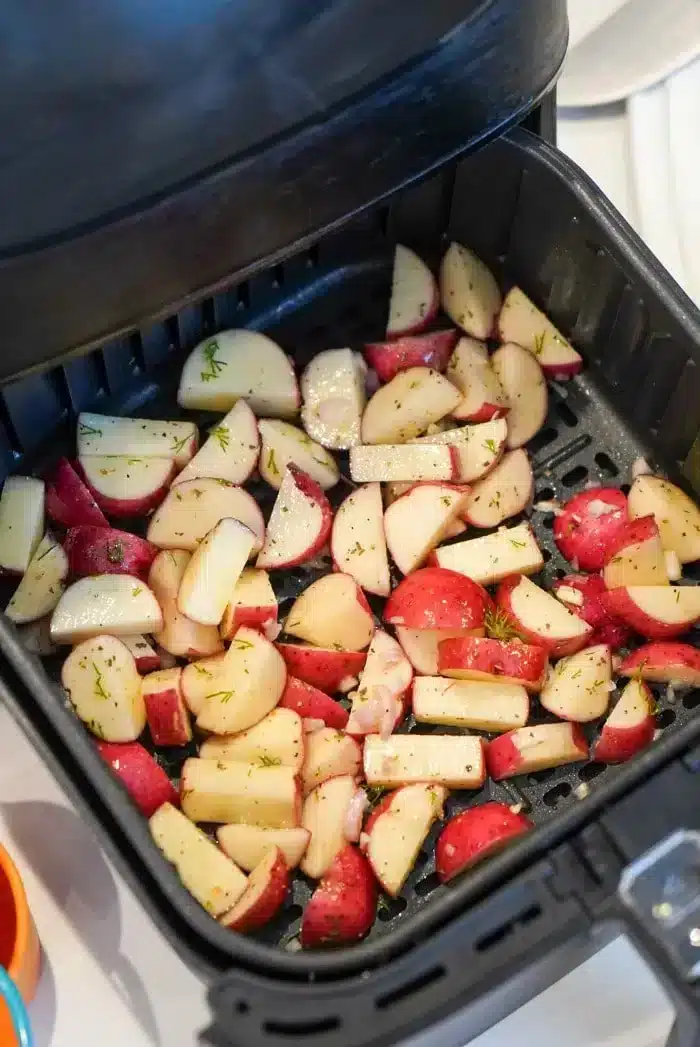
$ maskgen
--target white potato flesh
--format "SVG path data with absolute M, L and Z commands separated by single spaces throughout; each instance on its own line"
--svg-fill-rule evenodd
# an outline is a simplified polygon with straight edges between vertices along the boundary
M 154 560 L 149 571 L 148 582 L 160 605 L 163 616 L 163 626 L 154 635 L 155 641 L 166 651 L 175 656 L 197 657 L 215 654 L 223 648 L 217 628 L 196 624 L 177 610 L 177 598 L 181 582 L 191 557 L 187 551 L 175 549 L 161 551 Z
M 307 366 L 301 377 L 301 389 L 303 401 L 301 418 L 304 428 L 311 438 L 327 448 L 336 450 L 347 449 L 360 443 L 361 419 L 365 404 L 364 370 L 355 354 L 348 348 L 323 351 L 316 355 Z
M 587 752 L 583 749 L 574 732 L 579 729 L 571 723 L 557 723 L 529 726 L 518 729 L 507 736 L 519 754 L 519 762 L 516 773 L 521 774 L 529 773 L 587 759 Z
M 262 720 L 277 704 L 285 688 L 287 672 L 283 658 L 272 644 L 256 630 L 244 627 L 238 630 L 222 662 L 218 689 L 210 691 L 197 717 L 197 727 L 218 735 L 226 735 L 245 730 Z
M 292 364 L 280 347 L 268 337 L 257 332 L 245 330 L 228 330 L 206 339 L 191 352 L 182 371 L 178 393 L 178 403 L 185 408 L 224 412 L 231 409 L 239 399 L 244 398 L 256 415 L 285 418 L 294 417 L 299 407 L 299 391 Z
M 581 637 L 590 631 L 590 626 L 548 592 L 542 589 L 528 578 L 523 576 L 510 593 L 510 607 L 513 615 L 524 628 L 551 642 Z
M 395 626 L 397 637 L 409 660 L 417 672 L 427 675 L 438 675 L 438 644 L 445 639 L 459 638 L 468 634 L 464 629 L 454 630 L 447 630 L 411 629 L 399 625 Z
M 496 373 L 492 367 L 487 347 L 481 342 L 473 338 L 465 337 L 459 341 L 448 363 L 446 372 L 447 376 L 460 392 L 460 400 L 452 412 L 454 418 L 484 421 L 495 415 L 504 414 L 508 408 L 508 401 Z
M 368 402 L 363 415 L 361 434 L 363 444 L 402 444 L 424 433 L 429 425 L 438 421 L 454 410 L 461 398 L 460 393 L 451 382 L 437 371 L 426 367 L 413 367 L 400 372 L 389 382 L 377 390 Z
M 437 676 L 423 676 L 415 678 L 412 695 L 412 706 L 416 721 L 444 726 L 452 726 L 491 732 L 503 732 L 525 726 L 529 715 L 529 695 L 524 687 L 514 683 L 447 679 Z
M 257 866 L 271 846 L 279 848 L 283 855 L 288 868 L 293 869 L 298 866 L 305 851 L 310 837 L 309 831 L 303 828 L 275 829 L 244 824 L 224 825 L 216 833 L 221 848 L 243 871 L 250 872 Z
M 319 647 L 336 647 L 341 650 L 359 651 L 368 646 L 374 632 L 374 622 L 371 612 L 361 603 L 362 593 L 354 579 L 342 573 L 333 573 L 316 580 L 302 592 L 292 606 L 285 624 L 286 632 Z
M 629 586 L 625 590 L 631 602 L 652 620 L 672 625 L 683 622 L 694 622 L 700 618 L 700 586 L 672 586 Z
M 389 787 L 420 782 L 440 784 L 456 788 L 478 788 L 483 784 L 485 771 L 482 739 L 477 737 L 452 735 L 393 735 L 385 742 L 377 735 L 369 735 L 364 742 L 364 765 L 365 777 L 368 784 Z
M 277 618 L 277 599 L 271 584 L 267 571 L 257 568 L 245 568 L 236 584 L 221 621 L 220 632 L 223 639 L 231 639 L 238 627 L 236 620 L 239 615 L 247 614 L 259 616 L 261 626 L 267 621 L 275 622 Z
M 625 686 L 619 699 L 605 721 L 604 728 L 613 728 L 623 730 L 633 729 L 653 715 L 653 704 L 649 700 L 650 691 L 641 679 L 632 678 Z
M 328 534 L 330 526 L 330 509 L 327 502 L 312 494 L 298 472 L 285 468 L 284 476 L 269 520 L 264 544 L 255 563 L 258 568 L 279 569 L 301 563 L 314 557 L 325 543 L 324 534 Z
M 619 549 L 606 564 L 602 573 L 606 587 L 610 589 L 632 585 L 669 585 L 669 580 L 666 557 L 659 534 L 655 533 L 640 542 L 633 542 Z
M 384 514 L 384 527 L 388 549 L 396 566 L 405 575 L 415 570 L 423 564 L 432 551 L 444 538 L 451 522 L 460 514 L 468 499 L 468 492 L 446 484 L 418 484 L 389 506 Z
M 501 295 L 497 282 L 488 267 L 469 248 L 452 241 L 443 259 L 440 271 L 441 306 L 454 322 L 471 336 L 484 339 L 492 335 L 496 318 L 501 306 Z
M 522 448 L 507 453 L 491 472 L 472 487 L 464 512 L 464 519 L 476 527 L 488 529 L 498 526 L 525 509 L 532 498 L 534 482 L 532 471 L 527 454 Z
M 159 493 L 165 494 L 176 467 L 173 459 L 162 457 L 139 458 L 113 455 L 82 456 L 79 460 L 86 481 L 101 498 L 121 503 L 134 503 L 134 516 L 139 512 L 139 503 L 153 499 Z
M 493 584 L 512 574 L 535 574 L 544 567 L 542 554 L 529 524 L 523 523 L 514 527 L 501 529 L 493 533 L 439 548 L 435 552 L 435 562 L 437 566 L 458 572 L 485 586 Z
M 239 400 L 222 419 L 209 429 L 209 436 L 196 454 L 175 479 L 174 484 L 203 477 L 224 479 L 236 484 L 243 484 L 254 471 L 259 457 L 260 439 L 255 415 L 245 400 Z
M 36 621 L 53 611 L 64 590 L 64 582 L 68 575 L 68 558 L 62 547 L 51 534 L 46 534 L 39 544 L 25 573 L 22 578 L 5 611 L 8 618 L 17 624 L 22 624 Z
M 255 534 L 237 519 L 224 518 L 207 534 L 194 552 L 185 570 L 180 586 L 177 603 L 179 611 L 190 619 L 204 625 L 219 625 L 233 591 L 255 544 Z
M 696 562 L 700 557 L 700 510 L 686 493 L 670 481 L 656 475 L 643 475 L 635 478 L 628 495 L 628 510 L 631 520 L 653 514 L 660 532 L 663 549 L 675 552 L 681 564 Z
M 106 574 L 81 578 L 66 589 L 53 612 L 51 622 L 51 635 L 53 642 L 60 644 L 73 644 L 105 632 L 115 636 L 158 632 L 163 626 L 162 612 L 155 596 L 148 586 L 136 576 L 116 574 Z
M 384 527 L 384 515 L 380 483 L 369 483 L 354 490 L 342 503 L 335 514 L 331 538 L 331 551 L 334 562 L 340 571 L 351 575 L 365 591 L 381 596 L 388 597 L 391 589 L 389 568 Z
M 513 342 L 532 352 L 546 373 L 552 377 L 567 378 L 581 370 L 582 358 L 543 312 L 538 309 L 519 287 L 513 287 L 505 297 L 498 321 L 500 340 L 507 343 Z
M 10 476 L 5 480 L 0 497 L 0 568 L 8 572 L 24 574 L 42 538 L 44 530 L 44 507 L 45 487 L 42 480 L 23 476 Z
M 257 724 L 245 731 L 235 735 L 208 738 L 202 744 L 199 751 L 200 758 L 240 762 L 265 766 L 289 766 L 300 772 L 304 756 L 304 740 L 302 719 L 294 710 L 278 708 L 273 710 Z
M 395 249 L 392 283 L 387 331 L 388 335 L 394 336 L 422 329 L 436 312 L 438 305 L 438 289 L 434 278 L 429 268 L 415 252 L 399 243 Z
M 221 915 L 234 905 L 244 892 L 247 884 L 247 878 L 230 858 L 207 836 L 171 804 L 165 803 L 153 814 L 149 821 L 150 830 L 155 842 L 167 860 L 173 864 L 183 885 L 204 908 L 214 917 Z
M 226 693 L 231 678 L 230 665 L 226 658 L 226 651 L 196 660 L 184 666 L 182 675 L 181 686 L 186 704 L 193 716 L 198 716 L 202 709 L 208 697 L 213 693 Z
M 366 853 L 373 870 L 383 888 L 393 897 L 398 895 L 408 875 L 413 868 L 421 848 L 436 818 L 442 817 L 443 807 L 449 791 L 441 785 L 428 785 L 422 783 L 403 787 L 395 793 L 388 808 L 376 820 L 369 835 Z
M 198 440 L 197 429 L 193 422 L 177 421 L 166 421 L 128 417 L 115 417 L 83 412 L 78 416 L 77 447 L 79 457 L 96 456 L 116 456 L 132 458 L 158 458 L 171 459 L 180 467 L 184 466 L 196 451 Z
M 551 671 L 540 693 L 540 701 L 543 706 L 559 718 L 579 722 L 589 722 L 605 714 L 609 704 L 611 688 L 612 670 L 610 648 L 606 645 L 596 645 L 559 660 Z
M 359 483 L 378 481 L 407 482 L 426 480 L 448 481 L 456 479 L 459 473 L 459 463 L 453 448 L 439 445 L 393 444 L 395 445 L 371 446 L 364 445 L 350 448 L 350 474 L 353 481 Z
M 544 424 L 548 408 L 548 393 L 546 379 L 536 358 L 529 351 L 514 343 L 507 343 L 496 350 L 491 358 L 491 365 L 505 394 L 509 409 L 507 417 L 507 445 L 510 450 L 521 447 L 534 437 Z
M 300 797 L 297 779 L 292 768 L 283 766 L 267 766 L 230 761 L 190 758 L 183 763 L 181 784 L 183 813 L 194 822 L 243 823 L 279 828 L 291 828 L 299 825 L 300 809 Z
M 65 660 L 61 676 L 62 684 L 78 716 L 95 736 L 110 742 L 128 742 L 136 740 L 144 730 L 146 723 L 146 713 L 141 681 L 133 655 L 121 641 L 111 635 L 98 635 L 77 645 Z
M 356 741 L 343 732 L 330 727 L 324 727 L 308 734 L 306 741 L 306 748 L 302 779 L 303 791 L 305 795 L 328 779 L 345 775 L 356 776 L 361 770 L 361 755 L 360 748 Z
M 496 418 L 486 422 L 460 426 L 417 438 L 411 443 L 424 444 L 443 444 L 453 447 L 457 454 L 459 465 L 457 480 L 462 483 L 473 482 L 488 474 L 499 460 L 505 446 L 508 429 L 506 418 Z
M 223 518 L 237 519 L 251 529 L 257 538 L 252 553 L 257 553 L 262 546 L 265 532 L 263 516 L 253 497 L 245 490 L 224 480 L 203 478 L 185 482 L 172 488 L 151 519 L 146 538 L 160 548 L 194 551 L 205 536 Z
M 310 834 L 310 839 L 304 856 L 301 862 L 301 869 L 304 874 L 312 878 L 320 878 L 330 866 L 336 856 L 347 843 L 345 832 L 345 825 L 349 806 L 357 790 L 354 777 L 349 774 L 327 780 L 311 791 L 304 801 L 301 818 L 301 824 Z
M 261 446 L 259 468 L 262 478 L 273 487 L 279 489 L 288 466 L 295 465 L 318 483 L 324 490 L 333 487 L 339 480 L 339 470 L 334 458 L 321 444 L 311 439 L 306 432 L 287 422 L 274 419 L 261 419 L 259 423 Z

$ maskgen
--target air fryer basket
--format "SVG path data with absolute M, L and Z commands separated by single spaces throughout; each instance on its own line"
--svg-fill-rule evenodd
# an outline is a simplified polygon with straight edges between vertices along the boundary
M 627 482 L 633 460 L 641 454 L 678 479 L 700 428 L 700 316 L 585 176 L 552 148 L 522 130 L 393 198 L 392 202 L 286 262 L 114 344 L 4 387 L 0 404 L 0 453 L 8 470 L 37 470 L 73 446 L 76 414 L 81 409 L 176 417 L 175 391 L 184 355 L 203 336 L 230 325 L 264 329 L 301 363 L 319 349 L 370 341 L 385 330 L 393 243 L 406 242 L 435 265 L 449 237 L 468 243 L 509 283 L 518 281 L 586 355 L 586 371 L 572 382 L 552 388 L 550 416 L 532 445 L 539 500 L 565 496 L 588 481 Z M 309 954 L 278 948 L 293 939 L 309 888 L 299 876 L 284 912 L 258 941 L 225 932 L 191 899 L 151 842 L 147 826 L 101 763 L 85 733 L 66 710 L 64 697 L 37 660 L 26 655 L 9 623 L 0 623 L 0 694 L 77 803 L 87 809 L 148 910 L 181 954 L 211 975 L 228 972 L 211 994 L 218 1021 L 209 1033 L 213 1044 L 229 1044 L 234 1022 L 236 1043 L 288 1042 L 290 1036 L 333 1047 L 388 1043 L 452 1013 L 569 942 L 585 936 L 597 914 L 622 916 L 610 907 L 621 866 L 676 826 L 700 826 L 700 816 L 681 794 L 694 764 L 677 760 L 700 736 L 696 693 L 675 701 L 659 693 L 659 739 L 651 750 L 619 769 L 592 764 L 542 772 L 450 800 L 449 813 L 490 797 L 523 805 L 539 828 L 502 855 L 449 887 L 439 886 L 431 864 L 435 832 L 427 841 L 400 897 L 383 905 L 369 940 L 351 949 Z M 670 776 L 662 818 L 615 818 L 643 788 L 655 787 Z M 551 540 L 551 518 L 535 514 L 533 522 L 547 561 L 544 574 L 548 581 L 568 570 Z M 291 585 L 300 587 L 309 577 L 300 570 Z

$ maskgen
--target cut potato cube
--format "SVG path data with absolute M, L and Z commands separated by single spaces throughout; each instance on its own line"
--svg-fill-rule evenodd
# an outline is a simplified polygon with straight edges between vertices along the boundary
M 150 818 L 149 825 L 153 839 L 168 861 L 173 864 L 183 885 L 212 916 L 219 916 L 233 906 L 243 893 L 248 880 L 235 863 L 183 814 L 167 802 Z
M 160 607 L 153 593 L 139 578 L 129 575 L 103 574 L 80 579 L 67 588 L 61 597 L 53 613 L 51 621 L 51 636 L 54 643 L 74 644 L 101 633 L 108 633 L 115 636 L 157 632 L 162 628 L 163 619 Z
M 188 710 L 182 690 L 182 669 L 178 666 L 157 670 L 142 678 L 142 690 L 151 737 L 155 746 L 180 746 L 188 744 L 192 739 L 192 731 Z
M 176 463 L 171 458 L 132 458 L 125 456 L 106 455 L 102 456 L 84 456 L 77 462 L 77 468 L 89 491 L 102 511 L 114 517 L 133 517 L 149 515 L 162 501 L 166 495 L 176 470 Z
M 530 773 L 588 759 L 588 745 L 579 725 L 572 723 L 551 723 L 524 727 L 502 735 L 487 744 L 486 757 L 489 775 L 496 781 L 519 775 Z
M 435 820 L 441 817 L 448 790 L 440 785 L 420 783 L 403 787 L 392 794 L 386 806 L 378 815 L 369 829 L 366 853 L 373 870 L 383 889 L 392 897 L 396 897 L 414 866 L 421 848 Z
M 334 458 L 322 445 L 313 440 L 306 432 L 285 421 L 272 419 L 260 419 L 259 429 L 262 442 L 259 464 L 261 477 L 274 488 L 280 489 L 287 466 L 293 465 L 311 477 L 324 490 L 331 488 L 339 481 L 339 470 Z
M 216 525 L 221 519 L 229 518 L 238 520 L 252 530 L 257 537 L 251 554 L 259 552 L 264 540 L 265 528 L 262 513 L 254 498 L 245 490 L 224 480 L 202 478 L 197 480 L 187 481 L 172 488 L 152 517 L 148 528 L 147 539 L 162 549 L 194 551 L 202 540 Z
M 365 403 L 364 369 L 357 357 L 349 348 L 322 351 L 316 355 L 307 366 L 301 378 L 303 405 L 301 415 L 303 426 L 311 438 L 327 448 L 340 450 L 347 449 L 360 443 L 361 418 Z
M 204 340 L 190 354 L 182 371 L 178 393 L 178 403 L 185 408 L 213 411 L 228 411 L 243 397 L 257 416 L 291 418 L 297 413 L 299 406 L 299 391 L 293 367 L 283 350 L 270 338 L 258 332 L 247 330 L 227 330 Z
M 35 621 L 52 612 L 64 591 L 64 582 L 68 574 L 68 558 L 63 548 L 52 535 L 47 534 L 39 544 L 25 573 L 10 601 L 4 613 L 17 625 Z
M 652 514 L 659 528 L 663 549 L 675 552 L 681 564 L 696 562 L 700 557 L 700 509 L 682 489 L 664 478 L 653 475 L 640 475 L 634 479 L 628 497 L 628 512 L 632 520 Z
M 193 422 L 179 421 L 165 421 L 127 417 L 115 417 L 83 412 L 78 416 L 77 443 L 78 456 L 123 456 L 131 458 L 170 458 L 181 468 L 192 458 L 197 448 L 198 440 L 197 429 Z
M 77 645 L 64 661 L 60 680 L 78 716 L 95 736 L 110 742 L 129 742 L 137 739 L 146 726 L 146 711 L 141 689 L 141 680 L 134 658 L 125 645 L 112 635 L 98 635 Z
M 239 762 L 264 766 L 291 766 L 296 773 L 300 772 L 304 759 L 304 737 L 302 720 L 298 713 L 286 708 L 276 708 L 254 726 L 238 734 L 209 738 L 202 743 L 199 753 L 200 758 Z
M 278 606 L 276 596 L 270 582 L 268 572 L 262 569 L 247 568 L 242 573 L 234 589 L 230 600 L 226 607 L 220 626 L 220 634 L 224 640 L 231 640 L 239 627 L 244 626 L 255 628 L 262 628 L 269 622 L 273 623 L 277 621 Z
M 177 600 L 178 610 L 188 618 L 203 625 L 218 626 L 224 614 L 231 593 L 237 583 L 255 544 L 255 534 L 237 519 L 225 518 L 218 522 L 197 547 L 187 565 L 181 582 Z
M 463 637 L 469 632 L 462 628 L 450 630 L 446 629 L 437 630 L 408 628 L 404 626 L 396 625 L 395 629 L 397 638 L 413 667 L 417 672 L 429 676 L 436 676 L 438 672 L 438 660 L 439 644 L 442 640 Z
M 301 793 L 297 778 L 292 768 L 283 766 L 270 766 L 192 758 L 186 761 L 182 769 L 182 810 L 191 820 L 197 822 L 242 823 L 278 828 L 291 828 L 299 825 L 301 809 Z
M 401 444 L 424 433 L 431 424 L 438 421 L 454 410 L 461 399 L 461 394 L 450 381 L 437 371 L 424 367 L 413 367 L 399 373 L 388 383 L 377 390 L 368 402 L 363 415 L 361 432 L 363 444 Z
M 530 575 L 539 572 L 544 566 L 542 554 L 529 524 L 524 523 L 511 528 L 502 528 L 494 533 L 436 549 L 431 559 L 437 566 L 461 573 L 485 586 L 493 584 L 512 574 Z
M 417 484 L 388 507 L 384 515 L 384 527 L 387 546 L 395 564 L 403 574 L 408 574 L 421 566 L 438 543 L 443 540 L 450 525 L 463 509 L 468 499 L 468 491 L 451 485 L 433 482 Z
M 437 676 L 424 676 L 415 678 L 412 698 L 414 715 L 417 722 L 466 728 L 490 732 L 504 732 L 524 726 L 527 722 L 529 714 L 529 699 L 527 690 L 519 684 L 464 680 L 452 680 Z
M 533 494 L 534 482 L 532 470 L 527 453 L 522 448 L 507 453 L 491 472 L 473 486 L 464 513 L 465 521 L 475 527 L 489 529 L 500 525 L 526 508 Z
M 506 414 L 508 410 L 508 400 L 493 367 L 485 344 L 472 338 L 466 337 L 459 341 L 448 364 L 446 372 L 447 376 L 460 392 L 460 400 L 452 412 L 453 418 L 476 423 L 483 423 Z
M 521 447 L 534 437 L 544 424 L 548 409 L 548 392 L 546 379 L 535 356 L 526 349 L 514 343 L 502 344 L 491 357 L 491 365 L 504 391 L 509 408 L 507 419 L 508 436 L 507 445 L 510 450 Z
M 217 692 L 225 692 L 230 676 L 230 671 L 226 658 L 226 651 L 217 654 L 193 661 L 184 667 L 182 673 L 182 688 L 185 701 L 193 716 L 198 716 L 210 694 Z
M 504 298 L 498 321 L 498 331 L 501 343 L 513 342 L 532 352 L 547 377 L 555 379 L 567 379 L 581 371 L 583 364 L 582 358 L 543 312 L 539 310 L 518 286 L 512 288 Z
M 194 658 L 212 655 L 222 650 L 222 643 L 216 628 L 195 623 L 180 613 L 177 607 L 177 598 L 181 582 L 191 557 L 189 552 L 175 549 L 161 551 L 154 560 L 148 575 L 148 582 L 160 605 L 163 617 L 163 627 L 153 635 L 155 640 L 165 651 L 175 656 Z
M 423 445 L 411 444 L 398 444 L 394 445 L 370 446 L 364 445 L 350 448 L 350 476 L 357 484 L 376 481 L 395 481 L 406 482 L 426 480 L 436 480 L 441 481 L 456 480 L 460 470 L 459 461 L 455 449 L 449 446 L 430 444 Z
M 352 576 L 365 591 L 387 597 L 391 588 L 385 533 L 381 489 L 379 483 L 370 483 L 356 489 L 346 497 L 338 509 L 333 522 L 331 538 L 331 551 L 335 567 L 340 571 Z
M 492 336 L 501 303 L 501 294 L 495 278 L 483 261 L 468 248 L 456 242 L 452 242 L 442 260 L 440 271 L 440 293 L 442 307 L 454 322 L 471 336 L 484 339 Z
M 27 569 L 34 554 L 41 541 L 44 529 L 44 516 L 45 486 L 43 480 L 22 476 L 10 476 L 5 480 L 0 497 L 0 569 L 13 573 L 23 574 Z
M 328 779 L 346 775 L 354 777 L 360 772 L 362 764 L 361 749 L 355 739 L 340 731 L 326 726 L 307 735 L 306 750 L 302 775 L 302 786 L 305 795 Z
M 284 856 L 288 868 L 293 869 L 298 866 L 305 851 L 310 837 L 309 831 L 303 828 L 275 829 L 245 824 L 224 825 L 217 830 L 217 837 L 221 848 L 239 867 L 248 872 L 256 867 L 270 846 L 278 847 Z
M 606 645 L 594 645 L 558 661 L 542 688 L 540 699 L 542 706 L 559 718 L 576 722 L 589 722 L 603 716 L 607 710 L 610 698 L 612 671 L 610 648 Z
M 309 561 L 319 554 L 327 542 L 331 532 L 333 514 L 329 501 L 319 484 L 296 466 L 290 464 L 286 469 L 268 524 L 265 542 L 256 562 L 258 568 L 280 569 L 287 568 Z
M 469 789 L 482 787 L 485 777 L 484 747 L 482 738 L 471 736 L 447 735 L 394 735 L 385 741 L 378 735 L 370 735 L 364 741 L 364 772 L 368 784 L 389 787 L 420 782 L 440 784 L 450 787 Z
M 221 674 L 206 698 L 197 718 L 197 725 L 200 729 L 221 735 L 233 734 L 246 729 L 261 721 L 277 704 L 284 690 L 287 672 L 284 660 L 272 643 L 255 630 L 243 627 L 237 633 L 222 660 Z
M 227 480 L 235 484 L 244 484 L 254 471 L 258 461 L 260 446 L 260 439 L 256 417 L 245 400 L 239 400 L 229 412 L 215 425 L 209 429 L 209 435 L 204 444 L 174 480 L 174 484 L 198 478 L 215 478 Z
M 496 418 L 482 423 L 460 426 L 420 437 L 410 442 L 418 444 L 445 444 L 455 449 L 459 462 L 458 482 L 465 483 L 477 480 L 488 474 L 500 459 L 506 445 L 507 423 L 505 418 Z
M 302 825 L 310 834 L 310 839 L 301 863 L 302 873 L 313 878 L 320 878 L 328 869 L 337 855 L 347 843 L 345 828 L 349 809 L 357 788 L 353 775 L 344 775 L 329 779 L 316 787 L 305 799 L 301 817 Z
M 392 337 L 421 330 L 427 326 L 438 311 L 439 305 L 439 295 L 436 282 L 430 270 L 423 260 L 414 251 L 398 243 L 395 248 L 391 295 L 387 328 L 387 335 Z

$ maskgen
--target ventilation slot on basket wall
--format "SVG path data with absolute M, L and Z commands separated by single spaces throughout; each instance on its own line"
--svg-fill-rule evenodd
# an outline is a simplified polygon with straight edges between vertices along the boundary
M 375 1002 L 377 1009 L 382 1010 L 389 1008 L 401 1002 L 408 996 L 413 996 L 436 982 L 445 976 L 447 970 L 441 965 L 437 965 L 406 982 L 396 989 L 377 998 Z
M 484 953 L 492 949 L 512 934 L 519 928 L 527 926 L 542 915 L 542 908 L 536 904 L 527 908 L 517 916 L 477 940 L 474 947 L 476 952 Z

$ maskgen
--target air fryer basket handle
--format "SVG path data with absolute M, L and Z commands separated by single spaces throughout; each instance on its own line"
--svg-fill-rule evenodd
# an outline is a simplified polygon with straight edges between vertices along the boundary
M 434 1029 L 435 1022 L 452 1017 L 455 1044 L 464 1044 L 466 1035 L 477 1035 L 567 971 L 566 954 L 571 950 L 572 964 L 581 962 L 580 946 L 590 927 L 590 920 L 573 897 L 558 897 L 551 883 L 555 868 L 544 861 L 427 937 L 424 943 L 382 967 L 339 982 L 286 983 L 239 970 L 223 977 L 210 992 L 210 1001 L 215 1020 L 204 1040 L 219 1047 L 289 1046 L 303 1041 L 306 1047 L 381 1047 Z M 507 1002 L 483 1006 L 496 988 L 507 988 Z M 459 1021 L 458 1012 L 470 1006 L 468 1033 Z M 440 1044 L 452 1043 L 448 1025 Z M 527 972 L 539 971 L 538 979 L 528 979 Z M 579 948 L 573 961 L 575 941 Z

